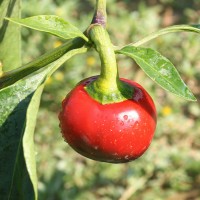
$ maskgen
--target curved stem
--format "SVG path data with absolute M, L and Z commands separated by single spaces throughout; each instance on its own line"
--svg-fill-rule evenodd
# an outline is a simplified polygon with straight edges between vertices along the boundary
M 108 87 L 112 87 L 112 89 L 117 89 L 116 81 L 119 79 L 115 53 L 114 52 L 113 46 L 110 40 L 109 36 L 107 32 L 102 26 L 98 25 L 93 25 L 95 26 L 92 26 L 90 31 L 89 34 L 91 39 L 94 43 L 97 50 L 99 54 L 101 62 L 101 71 L 100 78 L 101 82 L 106 82 L 107 88 L 108 90 Z
M 106 9 L 106 0 L 96 0 L 96 7 L 92 22 L 92 24 L 99 24 L 103 26 L 104 27 L 106 27 L 107 18 Z
M 106 14 L 106 0 L 96 0 L 96 8 L 94 16 L 91 24 L 87 31 L 87 33 L 91 41 L 94 45 L 99 54 L 101 62 L 101 72 L 97 79 L 92 82 L 85 87 L 85 89 L 92 98 L 96 100 L 102 104 L 106 104 L 123 101 L 132 97 L 133 93 L 133 88 L 124 82 L 119 79 L 118 70 L 115 53 L 114 50 L 113 45 L 110 40 L 110 38 L 106 30 L 107 15 Z
M 95 47 L 99 54 L 101 62 L 101 72 L 99 77 L 95 81 L 91 83 L 87 86 L 86 87 L 87 92 L 95 99 L 101 103 L 104 104 L 123 101 L 123 100 L 131 98 L 133 93 L 133 89 L 130 86 L 123 82 L 119 79 L 118 70 L 115 53 L 109 36 L 106 30 L 102 26 L 97 24 L 94 24 L 90 26 L 88 33 L 91 40 L 94 43 Z

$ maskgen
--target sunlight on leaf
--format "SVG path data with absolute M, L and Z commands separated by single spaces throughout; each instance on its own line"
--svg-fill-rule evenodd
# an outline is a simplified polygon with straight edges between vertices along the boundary
M 191 101 L 196 101 L 196 99 L 181 78 L 178 72 L 172 63 L 166 58 L 159 53 L 154 50 L 149 48 L 144 48 L 131 46 L 127 46 L 118 51 L 117 49 L 116 53 L 121 54 L 123 54 L 130 57 L 135 60 L 135 61 L 143 70 L 149 77 L 166 90 L 171 92 L 179 96 Z
M 88 39 L 79 29 L 63 19 L 57 16 L 51 15 L 37 15 L 39 16 L 35 16 L 22 19 L 12 18 L 5 18 L 10 21 L 26 27 L 34 29 L 40 31 L 46 32 L 56 36 L 60 37 L 64 39 L 71 39 L 76 37 L 80 37 L 87 41 L 88 41 Z

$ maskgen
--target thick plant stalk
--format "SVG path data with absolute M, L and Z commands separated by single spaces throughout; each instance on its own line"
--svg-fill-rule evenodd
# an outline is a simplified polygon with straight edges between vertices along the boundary
M 79 48 L 83 46 L 84 46 L 85 42 L 82 38 L 76 38 L 67 42 L 61 46 L 48 52 L 31 62 L 25 65 L 14 70 L 3 73 L 1 77 L 0 78 L 0 89 L 1 89 L 12 84 L 30 74 L 42 68 L 56 60 L 62 56 L 69 51 L 73 49 Z

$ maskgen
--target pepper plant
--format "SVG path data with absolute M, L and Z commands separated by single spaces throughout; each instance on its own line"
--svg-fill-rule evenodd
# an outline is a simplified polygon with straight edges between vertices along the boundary
M 153 49 L 141 47 L 145 43 L 162 35 L 169 33 L 184 31 L 200 33 L 200 25 L 177 25 L 162 29 L 145 37 L 141 40 L 121 47 L 114 46 L 110 40 L 106 27 L 107 22 L 106 7 L 106 0 L 97 0 L 94 16 L 90 25 L 86 28 L 84 33 L 70 23 L 57 16 L 49 15 L 43 15 L 20 19 L 20 1 L 11 2 L 5 1 L 1 2 L 0 15 L 0 23 L 1 27 L 0 38 L 0 115 L 0 156 L 1 160 L 0 171 L 0 190 L 2 199 L 38 199 L 34 144 L 34 131 L 38 108 L 45 81 L 66 61 L 73 56 L 93 50 L 98 52 L 101 62 L 101 72 L 99 76 L 89 78 L 79 83 L 76 88 L 69 93 L 63 103 L 63 107 L 59 117 L 63 136 L 74 149 L 83 155 L 96 160 L 108 162 L 125 162 L 133 160 L 142 155 L 149 145 L 154 134 L 156 123 L 156 113 L 153 101 L 144 88 L 136 83 L 125 79 L 121 79 L 117 69 L 116 55 L 123 54 L 133 59 L 150 78 L 164 89 L 180 97 L 190 101 L 197 100 L 181 78 L 177 70 L 169 60 Z M 52 34 L 67 41 L 63 45 L 46 53 L 28 64 L 21 65 L 20 53 L 20 30 L 19 25 Z M 89 111 L 94 115 L 87 117 Z M 116 121 L 122 116 L 122 121 Z M 97 108 L 102 112 L 96 113 Z M 80 123 L 84 118 L 88 120 Z M 139 115 L 140 120 L 136 121 Z M 71 107 L 70 102 L 74 103 Z

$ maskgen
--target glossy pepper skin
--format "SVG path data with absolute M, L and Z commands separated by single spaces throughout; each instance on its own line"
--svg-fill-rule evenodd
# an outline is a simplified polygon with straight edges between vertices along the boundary
M 131 85 L 134 89 L 134 93 L 132 99 L 126 100 L 122 102 L 103 105 L 90 97 L 87 93 L 84 88 L 86 86 L 96 79 L 98 77 L 91 77 L 82 81 L 67 95 L 62 104 L 62 110 L 59 115 L 61 131 L 66 142 L 76 151 L 82 155 L 91 159 L 104 162 L 117 163 L 129 162 L 141 156 L 146 151 L 150 144 L 154 134 L 156 125 L 156 110 L 153 101 L 148 93 L 138 84 L 129 80 L 121 79 L 123 81 Z

